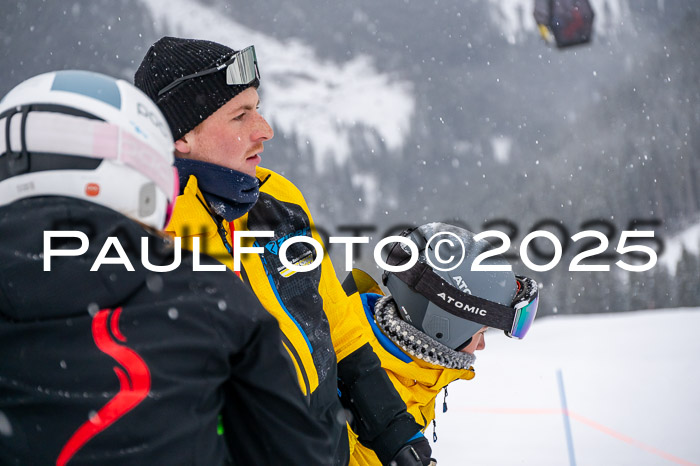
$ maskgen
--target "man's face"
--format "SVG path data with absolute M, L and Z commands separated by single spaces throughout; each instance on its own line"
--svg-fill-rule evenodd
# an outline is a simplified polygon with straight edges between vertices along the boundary
M 176 149 L 181 157 L 204 161 L 232 169 L 255 177 L 255 168 L 261 161 L 260 155 L 263 151 L 263 142 L 272 138 L 274 134 L 272 129 L 263 117 L 258 113 L 259 98 L 256 88 L 250 87 L 228 102 L 182 138 L 176 142 Z

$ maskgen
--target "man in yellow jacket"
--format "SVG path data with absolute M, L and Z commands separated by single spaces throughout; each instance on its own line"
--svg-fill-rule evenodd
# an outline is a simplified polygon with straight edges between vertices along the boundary
M 392 294 L 384 297 L 379 285 L 368 275 L 357 269 L 346 279 L 343 286 L 349 296 L 361 296 L 365 308 L 355 317 L 366 321 L 372 326 L 374 337 L 371 342 L 392 382 L 416 420 L 426 428 L 435 418 L 435 400 L 439 392 L 457 379 L 470 380 L 474 378 L 475 351 L 485 349 L 484 333 L 489 327 L 502 329 L 511 337 L 523 339 L 535 317 L 538 303 L 538 286 L 534 280 L 513 274 L 511 270 L 471 270 L 476 258 L 491 248 L 486 241 L 474 241 L 472 234 L 464 229 L 441 223 L 432 223 L 404 233 L 416 245 L 419 255 L 417 263 L 405 272 L 384 274 L 383 282 Z M 359 444 L 353 451 L 350 464 L 354 466 L 375 466 L 381 464 L 375 453 Z M 397 243 L 392 243 L 385 259 L 390 266 L 405 264 L 410 255 Z M 509 264 L 500 256 L 491 256 L 481 264 L 510 269 Z
M 279 256 L 284 241 L 302 236 L 321 241 L 303 196 L 293 184 L 275 172 L 259 167 L 264 142 L 274 137 L 272 129 L 258 111 L 259 100 L 257 90 L 260 80 L 255 49 L 251 47 L 238 51 L 210 41 L 163 37 L 149 49 L 135 76 L 135 84 L 154 100 L 165 116 L 173 134 L 181 185 L 174 212 L 166 230 L 183 239 L 184 247 L 201 250 L 234 270 L 235 247 L 258 248 L 258 253 L 241 254 L 240 278 L 249 285 L 265 308 L 277 318 L 283 334 L 283 343 L 295 366 L 300 386 L 312 412 L 326 427 L 334 445 L 335 465 L 347 464 L 356 439 L 375 452 L 383 465 L 393 462 L 399 466 L 429 464 L 430 449 L 426 441 L 427 455 L 416 453 L 413 437 L 421 427 L 408 412 L 369 344 L 372 334 L 368 322 L 351 317 L 363 309 L 359 296 L 347 296 L 338 281 L 329 258 L 325 254 L 320 266 L 309 272 L 298 272 L 284 265 Z M 286 257 L 295 267 L 314 263 L 319 253 L 307 243 L 297 243 L 286 249 Z M 339 383 L 356 423 L 356 436 L 347 432 L 346 414 L 339 400 Z M 250 233 L 238 246 L 234 240 L 235 232 Z

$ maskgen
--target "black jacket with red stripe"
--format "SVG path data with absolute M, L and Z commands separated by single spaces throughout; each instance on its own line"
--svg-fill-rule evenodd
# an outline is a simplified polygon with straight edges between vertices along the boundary
M 317 422 L 310 415 L 299 390 L 293 368 L 281 344 L 281 335 L 275 320 L 231 272 L 193 271 L 193 254 L 183 249 L 181 265 L 174 271 L 160 273 L 147 270 L 141 261 L 141 237 L 149 237 L 149 262 L 154 265 L 171 265 L 175 251 L 163 240 L 122 215 L 93 203 L 58 197 L 24 199 L 0 208 L 0 464 L 98 464 L 102 465 L 175 464 L 314 465 L 331 463 L 331 444 Z M 51 257 L 51 271 L 44 271 L 44 234 L 46 230 L 84 231 L 90 241 L 84 255 Z M 134 270 L 129 272 L 123 264 L 103 264 L 98 271 L 89 271 L 108 237 L 116 237 Z M 50 245 L 54 249 L 79 249 L 81 240 L 55 238 Z M 201 256 L 201 265 L 219 265 L 216 260 Z M 113 245 L 107 257 L 119 257 Z

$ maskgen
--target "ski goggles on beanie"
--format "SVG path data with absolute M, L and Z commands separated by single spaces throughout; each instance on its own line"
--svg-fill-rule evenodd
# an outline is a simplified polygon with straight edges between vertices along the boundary
M 222 64 L 214 67 L 191 74 L 178 78 L 158 92 L 158 98 L 175 88 L 184 82 L 191 79 L 201 77 L 221 71 L 226 69 L 226 83 L 229 85 L 248 85 L 255 81 L 260 79 L 260 75 L 254 46 L 250 46 L 233 54 L 232 57 Z
M 520 339 L 524 338 L 536 316 L 538 304 L 538 283 L 531 279 L 523 276 L 515 276 L 517 282 L 518 290 L 510 306 L 506 306 L 463 292 L 436 274 L 428 264 L 419 261 L 408 270 L 401 272 L 389 272 L 402 281 L 412 290 L 421 295 L 440 308 L 454 316 L 486 326 L 503 330 L 506 335 L 512 338 Z M 385 261 L 389 266 L 398 266 L 407 263 L 412 256 L 395 242 Z M 383 277 L 385 285 L 389 274 L 385 272 Z

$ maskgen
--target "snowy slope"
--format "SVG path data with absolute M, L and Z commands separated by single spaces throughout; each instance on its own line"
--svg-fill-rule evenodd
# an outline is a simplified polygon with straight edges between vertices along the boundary
M 571 464 L 557 374 L 561 370 L 571 432 L 573 458 L 576 465 L 700 465 L 700 370 L 700 339 L 696 333 L 700 326 L 700 308 L 692 309 L 646 311 L 614 315 L 545 318 L 536 323 L 524 341 L 511 340 L 495 330 L 487 333 L 487 349 L 478 354 L 475 380 L 454 382 L 449 388 L 447 413 L 440 412 L 437 419 L 438 442 L 433 447 L 441 466 L 462 465 L 546 465 L 559 466 Z M 438 399 L 438 411 L 442 404 L 442 394 Z M 429 427 L 427 437 L 433 436 Z
M 214 40 L 237 48 L 255 43 L 260 62 L 263 81 L 264 103 L 263 112 L 285 136 L 295 136 L 300 152 L 311 147 L 318 170 L 323 171 L 325 163 L 330 157 L 342 165 L 352 153 L 353 138 L 361 138 L 368 148 L 375 149 L 385 145 L 390 151 L 400 151 L 409 132 L 416 105 L 413 85 L 410 81 L 377 71 L 372 58 L 362 53 L 337 62 L 319 59 L 313 46 L 298 39 L 279 40 L 231 19 L 230 13 L 215 4 L 210 6 L 189 0 L 141 0 L 154 19 L 156 28 L 161 34 Z M 533 0 L 490 0 L 492 21 L 511 44 L 531 34 L 535 27 L 532 11 Z M 628 9 L 625 0 L 592 0 L 597 16 L 596 33 L 604 35 L 621 21 Z

